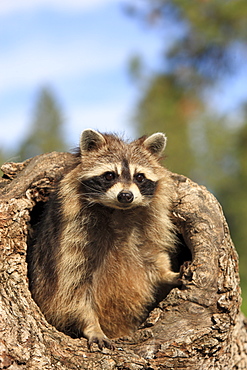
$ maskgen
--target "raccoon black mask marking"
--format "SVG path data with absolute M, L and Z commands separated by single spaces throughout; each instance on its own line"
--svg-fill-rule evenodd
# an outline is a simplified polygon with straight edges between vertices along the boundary
M 112 187 L 119 182 L 122 186 L 122 188 L 116 196 L 117 199 L 120 204 L 116 204 L 115 207 L 121 207 L 121 204 L 131 204 L 134 200 L 134 195 L 132 191 L 127 189 L 130 187 L 131 182 L 137 186 L 139 190 L 141 195 L 146 196 L 152 196 L 155 191 L 157 182 L 146 178 L 144 174 L 140 173 L 134 174 L 132 179 L 129 170 L 122 168 L 121 176 L 117 172 L 109 171 L 106 172 L 101 175 L 90 178 L 81 182 L 84 191 L 89 194 L 90 193 L 91 197 L 95 196 L 95 200 L 100 198 L 101 193 L 106 193 Z M 128 163 L 127 160 L 125 166 Z

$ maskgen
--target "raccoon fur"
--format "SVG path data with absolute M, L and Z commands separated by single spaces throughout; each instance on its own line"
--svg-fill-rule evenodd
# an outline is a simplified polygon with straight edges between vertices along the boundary
M 55 192 L 47 203 L 45 212 L 37 228 L 34 242 L 31 248 L 29 265 L 30 287 L 33 297 L 50 323 L 60 330 L 66 332 L 71 331 L 88 339 L 89 347 L 96 342 L 100 348 L 104 347 L 113 348 L 110 339 L 130 334 L 143 320 L 147 309 L 154 301 L 157 288 L 163 285 L 179 285 L 179 274 L 171 269 L 170 254 L 174 249 L 175 239 L 173 226 L 169 217 L 171 186 L 167 170 L 160 165 L 159 161 L 166 144 L 166 136 L 162 133 L 156 133 L 148 137 L 144 137 L 127 144 L 115 135 L 103 134 L 90 129 L 81 132 L 80 153 L 74 159 L 75 165 L 60 181 Z

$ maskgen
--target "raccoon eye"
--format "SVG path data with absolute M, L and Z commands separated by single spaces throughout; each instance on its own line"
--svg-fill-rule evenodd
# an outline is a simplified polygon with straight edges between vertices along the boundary
M 135 175 L 135 177 L 136 181 L 141 183 L 142 182 L 145 180 L 145 175 L 141 173 L 139 173 Z
M 115 179 L 116 175 L 115 172 L 107 172 L 104 174 L 104 178 L 108 181 L 111 181 Z

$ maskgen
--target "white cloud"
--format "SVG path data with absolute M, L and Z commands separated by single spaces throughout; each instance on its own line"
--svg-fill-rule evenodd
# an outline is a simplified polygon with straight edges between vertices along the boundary
M 85 11 L 100 7 L 117 0 L 2 0 L 0 3 L 0 16 L 7 15 L 14 12 L 32 11 L 44 7 L 55 8 L 60 11 Z
M 37 86 L 48 84 L 56 84 L 71 79 L 80 79 L 101 73 L 118 70 L 124 71 L 131 51 L 134 47 L 135 39 L 124 38 L 120 30 L 116 30 L 116 34 L 120 34 L 121 43 L 117 37 L 113 37 L 110 33 L 97 31 L 97 25 L 91 32 L 87 33 L 87 29 L 82 27 L 82 31 L 72 33 L 73 25 L 71 25 L 70 30 L 72 36 L 62 38 L 56 37 L 49 38 L 47 31 L 43 33 L 36 29 L 34 24 L 33 29 L 27 28 L 23 37 L 18 39 L 17 30 L 12 36 L 11 43 L 4 52 L 0 53 L 0 95 L 5 94 L 11 91 L 23 89 L 32 89 Z M 72 10 L 76 8 L 83 10 L 112 3 L 119 4 L 126 0 L 4 0 L 0 1 L 0 14 L 21 10 L 33 9 L 42 5 L 52 6 L 58 9 L 64 9 L 69 6 Z M 154 41 L 144 48 L 148 54 L 152 54 L 155 44 Z M 111 27 L 111 21 L 103 26 Z M 91 18 L 93 23 L 94 17 Z
M 108 71 L 122 64 L 125 60 L 126 56 L 126 50 L 118 47 L 114 49 L 106 45 L 102 46 L 97 43 L 94 44 L 92 39 L 90 42 L 78 40 L 78 44 L 73 42 L 68 45 L 42 45 L 31 45 L 21 46 L 1 56 L 0 63 L 0 70 L 3 72 L 0 76 L 0 93 L 6 92 L 6 90 L 31 87 L 50 82 L 62 81 L 68 77 L 72 78 L 76 76 L 81 78 L 88 76 L 92 73 L 104 71 Z

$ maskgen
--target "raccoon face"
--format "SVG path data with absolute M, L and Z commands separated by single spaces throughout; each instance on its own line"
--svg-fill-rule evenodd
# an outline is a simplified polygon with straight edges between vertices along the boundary
M 81 181 L 82 185 L 84 189 L 83 193 L 93 202 L 102 204 L 109 207 L 121 209 L 127 209 L 139 206 L 143 206 L 148 204 L 155 192 L 157 182 L 147 178 L 143 172 L 134 171 L 133 173 L 122 168 L 121 165 L 114 165 L 115 169 L 109 170 L 99 175 Z
M 103 135 L 93 130 L 85 130 L 82 134 L 80 147 L 83 163 L 83 157 L 91 157 L 91 169 L 85 169 L 79 180 L 81 185 L 83 198 L 90 203 L 98 203 L 111 208 L 123 209 L 128 209 L 140 206 L 147 206 L 151 201 L 155 193 L 158 183 L 159 177 L 152 169 L 151 165 L 144 160 L 142 154 L 147 153 L 147 159 L 150 155 L 158 157 L 165 147 L 166 138 L 164 134 L 154 134 L 141 143 L 136 145 L 123 143 L 120 139 L 110 135 Z M 139 150 L 143 148 L 143 153 Z M 113 149 L 115 144 L 115 150 Z

